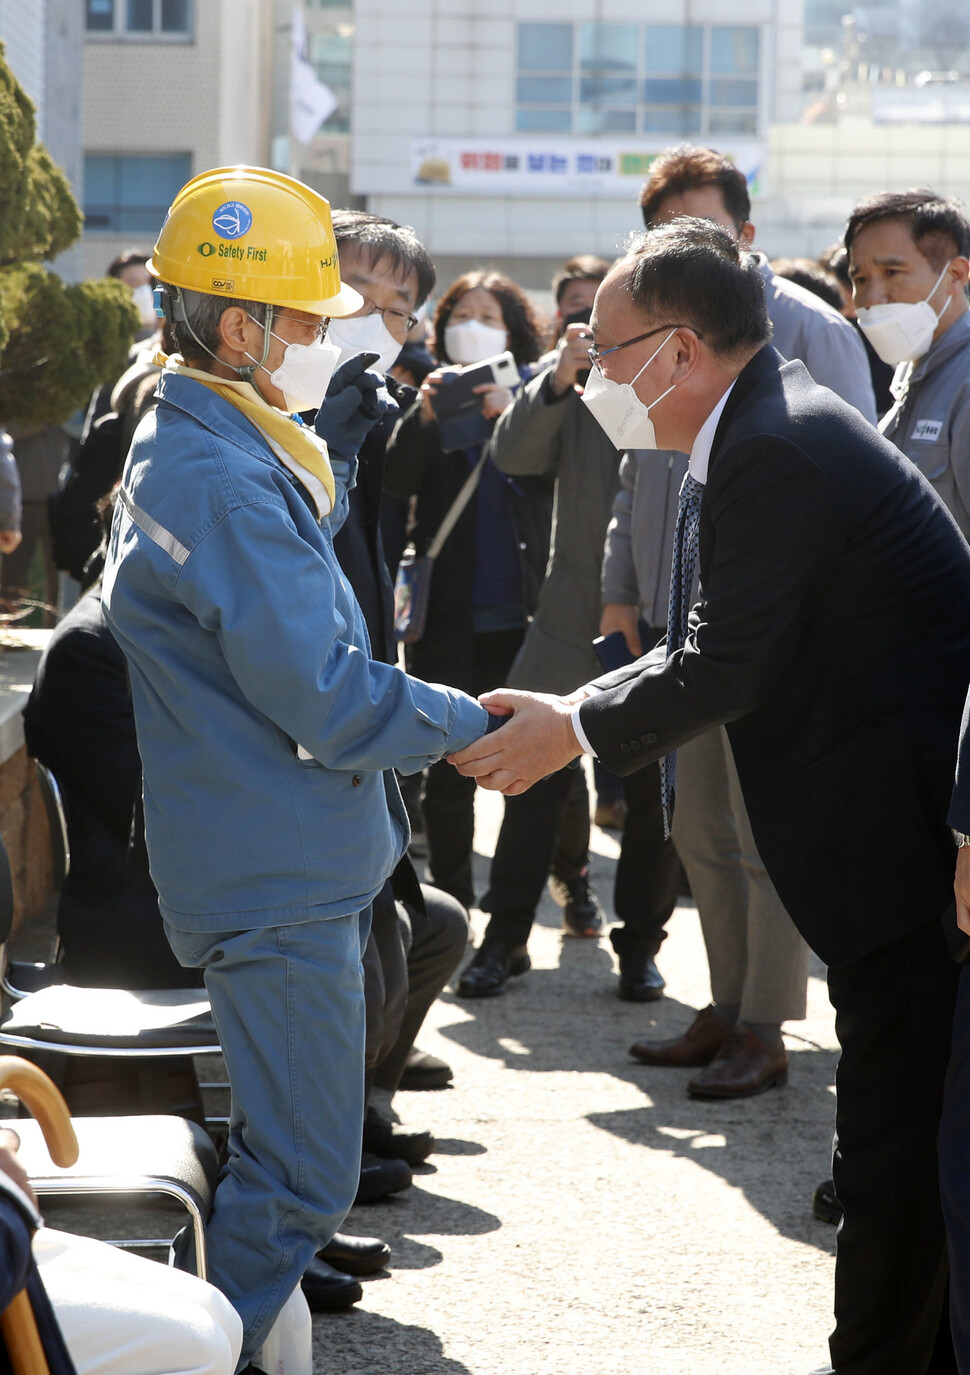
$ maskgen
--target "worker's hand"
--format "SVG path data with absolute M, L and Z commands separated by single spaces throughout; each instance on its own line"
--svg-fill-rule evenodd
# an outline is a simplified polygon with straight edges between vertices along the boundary
M 639 633 L 639 614 L 637 605 L 609 603 L 603 606 L 600 627 L 600 635 L 607 636 L 621 630 L 630 653 L 636 658 L 640 658 L 644 652 Z
M 483 788 L 513 795 L 521 794 L 540 779 L 563 768 L 582 752 L 571 722 L 572 708 L 587 695 L 584 688 L 567 697 L 502 690 L 485 694 L 479 700 L 491 714 L 506 716 L 500 728 L 484 735 L 463 750 L 448 758 L 462 775 L 475 778 Z
M 21 1190 L 31 1201 L 36 1209 L 38 1203 L 27 1174 L 16 1153 L 20 1145 L 20 1140 L 15 1131 L 3 1127 L 0 1131 L 0 1168 Z
M 14 552 L 22 542 L 22 533 L 18 530 L 0 530 L 0 554 L 10 554 Z
M 956 870 L 954 884 L 957 924 L 964 933 L 970 936 L 970 847 L 964 846 L 957 850 Z
M 383 377 L 367 370 L 375 355 L 363 354 L 350 358 L 339 367 L 331 380 L 327 393 L 314 421 L 314 429 L 326 442 L 332 457 L 349 461 L 355 457 L 368 433 L 384 415 L 396 413 L 399 408 L 388 392 Z
M 578 392 L 582 390 L 579 380 L 580 376 L 586 377 L 591 366 L 588 351 L 593 341 L 592 333 L 588 325 L 580 323 L 573 323 L 568 325 L 558 344 L 557 360 L 549 379 L 549 385 L 554 394 L 561 396 L 573 386 Z

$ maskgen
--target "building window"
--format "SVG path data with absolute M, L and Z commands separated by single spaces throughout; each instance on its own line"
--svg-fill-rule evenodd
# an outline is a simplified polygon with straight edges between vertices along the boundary
M 86 30 L 89 36 L 119 39 L 184 42 L 192 39 L 192 0 L 86 0 Z
M 334 31 L 314 34 L 310 39 L 311 61 L 319 80 L 331 90 L 338 102 L 337 109 L 325 120 L 321 133 L 348 132 L 350 127 L 352 54 L 353 50 L 353 29 L 345 25 Z
M 192 176 L 191 153 L 137 156 L 123 155 L 87 154 L 84 160 L 84 209 L 86 229 L 128 234 L 150 236 L 154 240 L 177 193 Z
M 758 129 L 760 65 L 760 29 L 754 26 L 605 23 L 519 23 L 515 124 L 518 132 L 549 132 L 605 136 L 637 132 L 689 136 L 719 133 L 756 134 Z

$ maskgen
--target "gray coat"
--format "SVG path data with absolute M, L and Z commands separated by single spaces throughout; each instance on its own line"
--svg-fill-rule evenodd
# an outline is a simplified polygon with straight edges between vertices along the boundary
M 970 540 L 970 313 L 964 313 L 913 366 L 900 370 L 898 387 L 894 378 L 896 403 L 880 423 L 880 430 L 908 457 L 930 482 L 953 515 L 964 536 Z
M 857 409 L 870 423 L 875 424 L 877 415 L 869 365 L 863 342 L 856 328 L 835 310 L 811 292 L 784 278 L 776 276 L 764 254 L 755 254 L 764 281 L 767 311 L 773 327 L 772 344 L 787 360 L 802 360 L 815 382 L 828 388 Z
M 602 603 L 637 604 L 644 622 L 659 630 L 666 630 L 673 538 L 678 506 L 679 491 L 688 467 L 688 456 L 675 451 L 638 450 L 625 453 L 620 466 L 620 488 L 613 503 L 613 515 L 608 530 L 602 573 Z
M 590 644 L 600 631 L 600 575 L 605 535 L 614 495 L 617 491 L 620 455 L 574 390 L 558 400 L 547 387 L 552 365 L 530 381 L 496 423 L 488 451 L 497 468 L 511 476 L 547 476 L 556 478 L 550 559 L 535 613 L 509 676 L 510 687 L 566 694 L 602 671 Z

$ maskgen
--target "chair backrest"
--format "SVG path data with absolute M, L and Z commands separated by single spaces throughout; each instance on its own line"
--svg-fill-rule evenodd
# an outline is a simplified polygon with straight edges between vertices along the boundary
M 62 887 L 70 866 L 70 848 L 66 816 L 61 789 L 55 776 L 49 768 L 38 760 L 35 760 L 41 794 L 47 815 L 52 855 L 54 884 L 58 890 Z

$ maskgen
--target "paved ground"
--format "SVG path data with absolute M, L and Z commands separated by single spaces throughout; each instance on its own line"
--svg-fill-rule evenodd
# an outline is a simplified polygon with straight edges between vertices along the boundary
M 709 1000 L 707 969 L 696 913 L 690 905 L 678 909 L 659 961 L 668 983 L 665 1000 L 644 1008 L 618 1002 L 609 943 L 561 939 L 558 909 L 546 898 L 530 945 L 534 966 L 504 997 L 465 1003 L 447 991 L 432 1012 L 419 1044 L 453 1064 L 455 1087 L 435 1093 L 400 1093 L 394 1103 L 406 1124 L 433 1129 L 440 1147 L 405 1195 L 352 1211 L 345 1230 L 384 1237 L 393 1246 L 392 1268 L 364 1283 L 364 1299 L 354 1310 L 314 1321 L 314 1375 L 803 1375 L 825 1363 L 830 1322 L 834 1229 L 812 1219 L 809 1199 L 817 1182 L 827 1174 L 834 1106 L 835 1039 L 820 966 L 812 972 L 807 1020 L 787 1027 L 793 1063 L 788 1087 L 736 1104 L 695 1103 L 685 1096 L 688 1071 L 657 1071 L 632 1063 L 626 1048 L 640 1036 L 677 1034 Z M 63 1209 L 47 1211 L 51 1224 L 108 1236 L 125 1234 L 125 1217 Z M 480 792 L 478 886 L 482 892 L 501 801 Z M 617 846 L 613 837 L 594 830 L 594 878 L 608 907 Z M 147 1224 L 155 1235 L 170 1235 L 181 1222 L 157 1213 Z
M 826 1362 L 835 1230 L 811 1217 L 811 1190 L 828 1171 L 833 1112 L 834 1031 L 820 966 L 812 972 L 807 1020 L 788 1027 L 793 1063 L 788 1087 L 736 1104 L 695 1103 L 685 1096 L 686 1071 L 654 1071 L 628 1060 L 627 1045 L 645 1033 L 676 1034 L 710 998 L 706 964 L 695 909 L 679 908 L 660 959 L 669 996 L 644 1010 L 614 997 L 613 957 L 609 944 L 561 939 L 558 910 L 547 899 L 530 945 L 534 968 L 500 998 L 466 1003 L 447 992 L 434 1009 L 419 1044 L 453 1064 L 456 1086 L 444 1092 L 399 1094 L 394 1104 L 405 1123 L 434 1129 L 440 1148 L 407 1193 L 390 1202 L 354 1209 L 346 1230 L 382 1236 L 393 1245 L 392 1269 L 365 1284 L 364 1300 L 349 1314 L 315 1320 L 315 1373 L 356 1375 L 803 1375 Z M 594 872 L 601 895 L 609 898 L 616 847 L 613 838 L 595 831 Z M 480 793 L 479 849 L 489 850 L 500 803 Z

